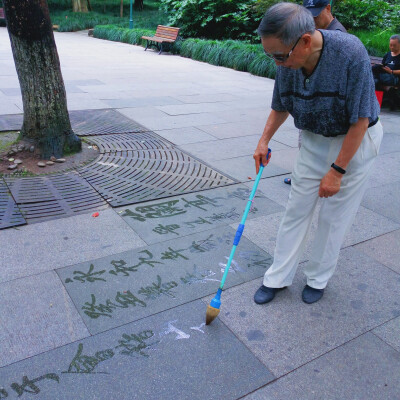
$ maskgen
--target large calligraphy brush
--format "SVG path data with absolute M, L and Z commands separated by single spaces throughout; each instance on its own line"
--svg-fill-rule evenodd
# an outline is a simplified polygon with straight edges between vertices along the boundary
M 246 207 L 240 224 L 237 229 L 233 243 L 233 246 L 223 275 L 220 286 L 215 297 L 211 300 L 210 305 L 207 306 L 206 317 L 206 325 L 209 325 L 218 315 L 220 311 L 221 301 L 221 296 L 224 284 L 232 261 L 237 247 L 240 241 L 243 231 L 245 227 L 245 222 L 252 205 L 253 200 L 264 168 L 265 167 L 261 163 L 259 171 L 256 178 Z M 270 148 L 268 150 L 267 159 L 269 159 L 271 152 Z

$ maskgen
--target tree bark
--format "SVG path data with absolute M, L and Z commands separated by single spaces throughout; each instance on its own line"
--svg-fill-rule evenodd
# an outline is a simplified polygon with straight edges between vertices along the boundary
M 123 18 L 123 1 L 125 0 L 121 0 L 120 7 L 120 17 Z
M 21 129 L 21 137 L 33 141 L 39 150 L 41 158 L 48 159 L 52 156 L 59 158 L 66 152 L 77 151 L 81 150 L 81 141 L 74 133 L 72 129 L 67 108 L 66 94 L 47 4 L 47 0 L 3 0 L 6 20 L 15 64 L 21 89 L 24 113 L 23 125 Z
M 87 0 L 72 0 L 73 12 L 83 12 L 87 13 L 88 11 L 87 4 Z

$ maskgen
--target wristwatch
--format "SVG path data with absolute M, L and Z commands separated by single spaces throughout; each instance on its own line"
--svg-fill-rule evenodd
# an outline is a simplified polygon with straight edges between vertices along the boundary
M 331 167 L 334 169 L 338 172 L 342 174 L 345 174 L 346 172 L 346 170 L 340 167 L 334 163 L 333 164 L 332 162 Z

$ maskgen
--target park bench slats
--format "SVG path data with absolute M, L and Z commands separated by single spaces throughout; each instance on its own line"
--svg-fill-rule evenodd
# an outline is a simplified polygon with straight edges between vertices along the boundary
M 145 51 L 148 47 L 153 46 L 157 47 L 160 55 L 163 50 L 163 44 L 165 43 L 172 44 L 177 40 L 180 28 L 174 27 L 170 27 L 158 25 L 154 36 L 142 36 L 142 39 L 145 39 L 147 41 Z

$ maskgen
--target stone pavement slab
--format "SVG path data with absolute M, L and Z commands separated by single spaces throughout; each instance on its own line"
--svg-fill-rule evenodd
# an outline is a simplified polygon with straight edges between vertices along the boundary
M 179 196 L 172 197 L 159 201 L 152 201 L 138 205 L 126 206 L 115 209 L 118 213 L 138 234 L 147 244 L 155 243 L 171 239 L 177 239 L 186 235 L 211 229 L 228 224 L 235 223 L 235 231 L 239 224 L 248 201 L 251 190 L 243 185 L 230 185 L 230 186 Z M 281 211 L 282 207 L 257 192 L 248 219 Z
M 0 283 L 22 277 L 36 274 L 57 268 L 66 266 L 139 247 L 146 244 L 138 236 L 122 219 L 114 210 L 109 209 L 100 212 L 99 217 L 94 218 L 91 213 L 58 220 L 54 220 L 0 231 L 0 243 L 6 243 L 0 253 Z
M 252 120 L 247 122 L 231 122 L 222 124 L 208 125 L 198 126 L 197 128 L 211 135 L 216 138 L 221 139 L 236 137 L 256 135 L 260 135 L 262 131 L 265 124 L 265 121 Z
M 391 219 L 396 222 L 400 223 L 400 180 L 384 185 L 373 188 L 367 189 L 361 204 L 365 207 L 379 214 Z
M 91 333 L 96 333 L 110 329 L 194 300 L 216 292 L 225 269 L 232 246 L 234 231 L 224 227 L 164 242 L 124 253 L 114 255 L 56 270 Z M 233 259 L 226 283 L 228 287 L 262 276 L 271 264 L 271 256 L 262 251 L 246 239 L 241 241 L 241 246 Z
M 57 275 L 52 271 L 0 284 L 0 349 L 0 367 L 64 345 L 89 336 L 88 331 Z M 3 383 L 1 377 L 0 387 Z M 0 378 L 2 374 L 0 370 Z
M 305 278 L 301 271 L 297 272 L 294 282 L 289 288 L 277 294 L 273 302 L 265 305 L 256 305 L 253 300 L 254 293 L 262 283 L 262 278 L 225 291 L 219 317 L 252 352 L 278 377 L 282 376 L 389 320 L 400 315 L 399 297 L 400 293 L 400 275 L 351 248 L 342 251 L 336 272 L 331 279 L 322 299 L 317 303 L 309 305 L 302 302 L 301 293 L 305 283 Z
M 250 180 L 254 181 L 256 177 L 255 166 L 253 157 L 246 156 L 231 158 L 225 160 L 213 161 L 208 162 L 211 166 L 219 170 L 225 174 L 228 174 L 234 178 L 241 182 L 247 182 Z M 284 175 L 288 173 L 289 171 L 278 166 L 270 162 L 264 170 L 262 175 L 262 179 L 271 177 Z
M 400 230 L 397 230 L 364 242 L 354 246 L 357 250 L 362 252 L 374 259 L 390 268 L 396 272 L 400 273 L 400 249 L 399 245 L 400 241 Z
M 203 302 L 196 301 L 174 309 L 75 343 L 57 349 L 4 368 L 0 370 L 2 395 L 6 392 L 9 399 L 16 399 L 28 392 L 38 394 L 41 400 L 88 400 L 105 399 L 136 400 L 149 399 L 196 399 L 200 400 L 209 399 L 236 399 L 270 382 L 274 377 L 270 372 L 223 324 L 218 321 L 211 327 L 204 327 L 205 310 Z
M 129 108 L 150 106 L 154 106 L 173 105 L 182 104 L 182 102 L 172 97 L 165 96 L 155 97 L 132 97 L 132 94 L 130 98 L 122 98 L 103 100 L 107 105 L 113 108 Z
M 314 360 L 290 374 L 244 398 L 248 400 L 337 400 L 348 399 L 357 400 L 392 400 L 400 398 L 399 374 L 400 368 L 400 354 L 369 332 L 337 348 L 329 353 Z
M 204 141 L 208 141 L 217 140 L 214 136 L 205 132 L 199 128 L 193 127 L 188 127 L 184 128 L 179 128 L 154 131 L 159 135 L 179 146 L 184 144 L 195 143 Z
M 369 178 L 368 187 L 372 188 L 400 181 L 400 152 L 393 152 L 395 153 L 390 153 L 379 155 L 373 165 L 371 174 Z
M 397 317 L 386 323 L 374 329 L 372 332 L 373 333 L 391 346 L 395 349 L 400 352 L 400 317 Z

